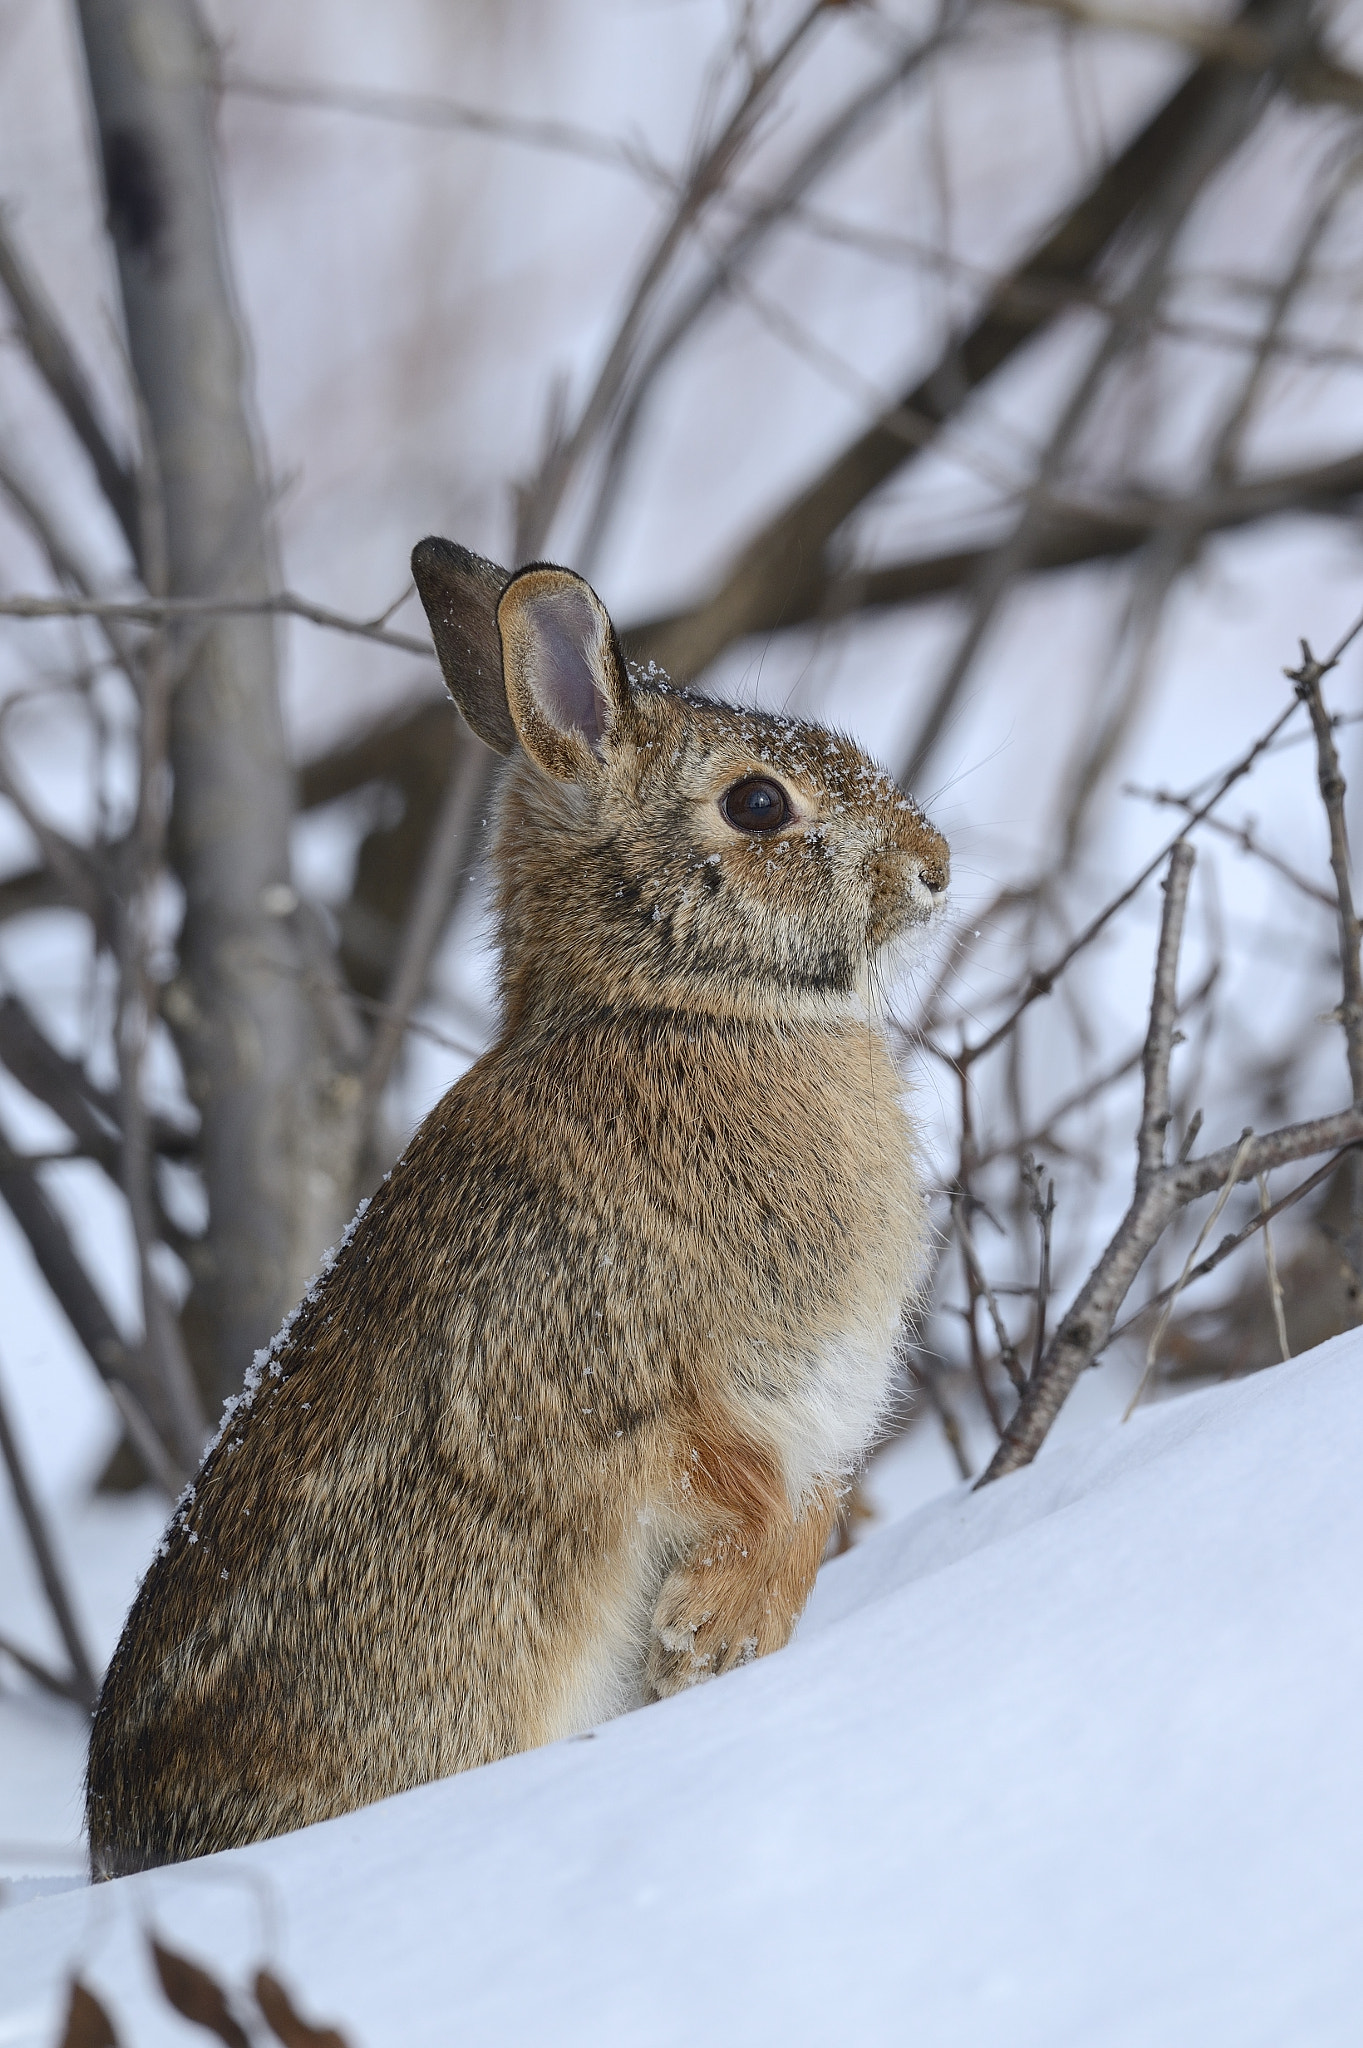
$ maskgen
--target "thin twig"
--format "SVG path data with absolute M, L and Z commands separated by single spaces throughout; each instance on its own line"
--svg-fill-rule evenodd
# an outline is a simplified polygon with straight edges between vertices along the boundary
M 1132 1073 L 1141 1064 L 1144 1048 L 1144 1040 L 1120 1060 L 1065 1098 L 1046 1115 L 1043 1123 L 1021 1138 L 996 1143 L 979 1151 L 975 1164 L 982 1167 L 1003 1156 L 1013 1156 L 1046 1147 L 1053 1151 L 1063 1150 L 1054 1134 L 1057 1126 L 1080 1110 L 1088 1107 L 1102 1094 Z M 1193 1013 L 1209 996 L 1221 973 L 1220 963 L 1214 962 L 1197 987 L 1178 1004 L 1176 1016 L 1181 1019 Z M 1194 1128 L 1189 1144 L 1195 1140 L 1196 1132 Z
M 1053 1178 L 1049 1178 L 1044 1201 L 1041 1192 L 1042 1173 L 1034 1158 L 1028 1152 L 1021 1163 L 1030 1211 L 1037 1223 L 1040 1238 L 1037 1281 L 1035 1291 L 1035 1331 L 1029 1377 L 1036 1375 L 1043 1355 L 1051 1281 L 1052 1230 L 1055 1205 L 1055 1186 Z
M 422 658 L 435 659 L 430 641 L 390 630 L 378 620 L 359 619 L 336 612 L 287 591 L 260 598 L 202 597 L 196 596 L 118 599 L 71 596 L 16 595 L 0 599 L 0 616 L 19 619 L 80 618 L 151 625 L 181 620 L 211 620 L 218 617 L 276 615 L 297 617 L 327 629 L 367 639 Z
M 115 1044 L 119 1078 L 120 1177 L 137 1249 L 147 1359 L 160 1384 L 174 1437 L 169 1447 L 185 1466 L 195 1465 L 209 1431 L 175 1311 L 165 1296 L 152 1257 L 159 1236 L 152 1176 L 152 1139 L 144 1089 L 144 1063 L 156 1013 L 158 988 L 149 963 L 154 939 L 154 894 L 162 863 L 169 810 L 170 707 L 175 678 L 169 633 L 154 633 L 137 667 L 139 766 L 136 813 L 123 847 L 115 946 L 119 975 Z M 143 419 L 139 487 L 139 525 L 148 586 L 161 596 L 169 573 L 166 520 L 153 434 Z
M 936 1414 L 961 1479 L 968 1482 L 973 1478 L 973 1472 L 959 1420 L 942 1390 L 939 1373 L 927 1358 L 916 1351 L 910 1354 L 908 1362 L 909 1370 Z
M 1263 862 L 1304 895 L 1334 913 L 1337 909 L 1336 897 L 1293 867 L 1286 859 L 1265 846 L 1255 837 L 1249 823 L 1237 825 L 1213 817 L 1202 821 L 1211 830 L 1236 845 L 1245 853 Z M 1163 807 L 1179 808 L 1190 814 L 1195 807 L 1187 798 L 1164 789 L 1153 789 L 1129 783 L 1123 786 L 1124 793 Z
M 1261 1173 L 1258 1178 L 1266 1275 L 1281 1360 L 1287 1362 L 1291 1355 L 1286 1326 L 1283 1292 L 1279 1275 L 1271 1228 L 1268 1219 L 1271 1206 L 1267 1177 Z
M 340 112 L 438 131 L 462 130 L 630 172 L 670 191 L 678 181 L 637 144 L 598 133 L 575 123 L 502 113 L 437 95 L 299 79 L 268 78 L 228 66 L 215 81 L 224 94 L 270 104 Z
M 725 184 L 750 141 L 775 90 L 814 27 L 828 12 L 823 0 L 804 7 L 768 59 L 753 68 L 746 91 L 716 137 L 701 153 L 678 193 L 674 207 L 644 261 L 591 388 L 570 429 L 554 434 L 538 473 L 519 492 L 517 551 L 522 560 L 539 553 L 564 497 L 584 457 L 615 410 L 634 362 L 641 334 L 666 278 L 698 219 Z
M 7 1636 L 0 1633 L 0 1654 L 8 1657 L 43 1689 L 64 1700 L 75 1701 L 74 1678 L 53 1671 L 45 1664 L 22 1649 Z M 88 1709 L 87 1702 L 83 1699 L 76 1703 Z
M 1258 1173 L 1323 1152 L 1338 1150 L 1363 1143 L 1363 1108 L 1353 1106 L 1334 1115 L 1288 1126 L 1252 1139 L 1247 1148 L 1233 1147 L 1165 1169 L 1133 1203 L 1051 1339 L 1040 1368 L 1006 1430 L 998 1452 L 979 1484 L 984 1484 L 1032 1461 L 1076 1379 L 1111 1341 L 1116 1313 L 1151 1249 L 1173 1218 L 1192 1201 L 1222 1188 L 1240 1153 L 1239 1180 L 1254 1179 Z
M 984 1300 L 993 1325 L 1000 1358 L 1016 1390 L 1021 1394 L 1026 1387 L 1026 1376 L 1000 1310 L 994 1289 L 986 1273 L 972 1235 L 966 1213 L 967 1198 L 957 1193 L 951 1201 L 955 1228 L 969 1273 L 974 1293 Z
M 107 500 L 124 533 L 135 560 L 139 558 L 135 480 L 128 465 L 118 456 L 84 372 L 55 312 L 23 260 L 11 236 L 6 209 L 0 205 L 0 279 L 12 303 L 29 356 L 87 454 Z
M 68 1683 L 69 1696 L 90 1711 L 99 1687 L 40 1507 L 31 1484 L 10 1421 L 4 1396 L 0 1389 L 0 1450 L 50 1607 L 71 1664 L 71 1677 Z
M 1161 848 L 1126 887 L 1109 900 L 1051 964 L 1033 973 L 1008 1015 L 984 1039 L 946 1058 L 969 1066 L 995 1048 L 1015 1029 L 1019 1020 L 1036 1000 L 1051 993 L 1057 981 L 1080 952 L 1084 951 L 1167 860 L 1188 831 L 1209 816 L 1232 787 L 1248 773 L 1295 713 L 1296 703 L 1288 705 L 1242 757 L 1222 774 L 1213 793 L 1188 817 L 1183 830 Z
M 1323 677 L 1336 667 L 1348 638 L 1323 662 L 1316 660 L 1304 638 L 1301 643 L 1302 663 L 1298 669 L 1285 671 L 1308 710 L 1316 742 L 1318 786 L 1328 821 L 1331 867 L 1335 886 L 1342 996 L 1336 1013 L 1344 1031 L 1352 1100 L 1363 1103 L 1363 966 L 1360 962 L 1360 925 L 1354 901 L 1345 807 L 1346 786 L 1321 688 Z M 1356 1319 L 1363 1308 L 1363 1154 L 1350 1159 L 1348 1224 L 1341 1241 L 1350 1278 L 1349 1292 Z
M 1344 800 L 1347 791 L 1320 685 L 1323 677 L 1336 666 L 1346 642 L 1323 662 L 1317 660 L 1303 639 L 1301 667 L 1285 671 L 1308 710 L 1317 744 L 1318 783 L 1329 826 L 1331 867 L 1335 884 L 1343 997 L 1337 1013 L 1345 1034 L 1349 1073 L 1355 1102 L 1363 1101 L 1363 967 L 1360 963 L 1360 926 L 1354 902 Z
M 1253 1131 L 1246 1130 L 1212 1210 L 1204 1221 L 1177 1280 L 1168 1291 L 1168 1298 L 1148 1341 L 1144 1371 L 1123 1414 L 1122 1421 L 1127 1422 L 1139 1404 L 1154 1373 L 1163 1336 L 1181 1293 L 1188 1283 L 1199 1252 L 1223 1210 L 1240 1177 L 1246 1155 L 1253 1141 Z
M 496 758 L 468 733 L 454 751 L 449 779 L 428 844 L 388 989 L 361 1082 L 365 1115 L 372 1118 L 399 1052 L 412 1010 L 422 993 L 449 910 L 458 877 L 465 870 L 491 775 L 496 771 Z
M 1169 1074 L 1175 1034 L 1177 968 L 1189 885 L 1196 854 L 1188 841 L 1180 840 L 1171 850 L 1158 945 L 1147 1036 L 1142 1056 L 1144 1082 L 1142 1115 L 1137 1138 L 1137 1191 L 1162 1171 L 1165 1161 L 1166 1134 L 1171 1112 Z
M 1186 1285 L 1192 1285 L 1212 1272 L 1263 1227 L 1294 1206 L 1332 1176 L 1352 1148 L 1345 1148 L 1333 1156 L 1272 1205 L 1267 1211 L 1260 1211 L 1238 1232 L 1227 1235 L 1211 1254 L 1189 1273 Z M 1152 1296 L 1109 1334 L 1108 1345 L 1115 1344 L 1149 1314 L 1161 1307 L 1173 1291 L 1171 1285 Z
M 1278 40 L 1246 22 L 1212 22 L 1187 13 L 1173 13 L 1163 9 L 1089 4 L 1089 0 L 1015 0 L 1015 4 L 1059 15 L 1081 25 L 1122 35 L 1138 35 L 1171 42 L 1210 58 L 1256 72 L 1280 68 L 1290 91 L 1304 101 L 1363 108 L 1363 77 L 1324 57 L 1313 44 L 1296 37 L 1284 48 Z

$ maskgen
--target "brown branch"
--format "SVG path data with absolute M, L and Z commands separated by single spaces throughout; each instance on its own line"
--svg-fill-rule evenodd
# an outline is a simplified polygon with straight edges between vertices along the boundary
M 92 1710 L 99 1687 L 39 1504 L 30 1482 L 0 1388 L 0 1450 L 46 1595 L 70 1662 L 69 1695 L 88 1711 Z

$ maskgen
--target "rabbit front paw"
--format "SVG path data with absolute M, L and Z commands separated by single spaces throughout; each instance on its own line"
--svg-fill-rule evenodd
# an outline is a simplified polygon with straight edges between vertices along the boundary
M 790 1628 L 773 1629 L 769 1600 L 759 1599 L 760 1613 L 744 1612 L 744 1603 L 720 1598 L 713 1571 L 675 1571 L 665 1584 L 655 1611 L 645 1665 L 645 1693 L 650 1700 L 667 1697 L 750 1661 L 785 1642 Z

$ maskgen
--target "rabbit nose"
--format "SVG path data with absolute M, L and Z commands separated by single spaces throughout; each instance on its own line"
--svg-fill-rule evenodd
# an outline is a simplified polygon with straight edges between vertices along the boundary
M 947 889 L 949 881 L 949 858 L 943 849 L 943 853 L 919 854 L 914 862 L 917 877 L 927 891 L 935 897 L 943 895 Z

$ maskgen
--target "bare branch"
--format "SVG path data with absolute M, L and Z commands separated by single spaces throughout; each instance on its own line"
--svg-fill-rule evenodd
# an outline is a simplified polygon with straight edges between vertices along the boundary
M 994 1330 L 1000 1358 L 1017 1393 L 1024 1393 L 1027 1381 L 1017 1351 L 1010 1337 L 999 1307 L 995 1292 L 990 1282 L 975 1244 L 966 1213 L 967 1198 L 956 1193 L 952 1199 L 953 1220 L 964 1258 L 967 1264 L 974 1291 L 985 1301 Z
M 1142 1057 L 1144 1082 L 1142 1115 L 1137 1138 L 1137 1188 L 1141 1188 L 1164 1169 L 1167 1126 L 1171 1115 L 1169 1076 L 1177 1010 L 1176 981 L 1188 890 L 1196 853 L 1188 841 L 1180 840 L 1171 850 L 1168 874 L 1163 885 L 1164 899 L 1147 1036 Z
M 1223 1187 L 1234 1167 L 1241 1182 L 1286 1163 L 1363 1141 L 1363 1109 L 1353 1107 L 1329 1117 L 1287 1127 L 1177 1167 L 1168 1167 L 1137 1196 L 1052 1339 L 1040 1369 L 1006 1429 L 997 1454 L 979 1483 L 984 1484 L 1032 1461 L 1078 1376 L 1110 1341 L 1115 1316 L 1147 1255 L 1174 1216 L 1191 1201 Z
M 188 1457 L 178 1448 L 159 1384 L 135 1348 L 127 1343 L 115 1325 L 76 1252 L 67 1227 L 35 1175 L 0 1142 L 0 1194 L 30 1246 L 41 1274 L 77 1337 L 126 1416 L 137 1415 L 136 1441 L 149 1470 L 173 1497 L 197 1464 L 199 1447 Z
M 334 111 L 439 131 L 466 131 L 623 170 L 672 191 L 677 181 L 637 144 L 601 134 L 575 123 L 500 113 L 442 96 L 309 80 L 265 77 L 228 66 L 214 80 L 223 94 L 269 104 Z
M 60 880 L 47 866 L 37 866 L 22 870 L 0 880 L 0 923 L 41 910 L 68 907 L 73 899 Z
M 3 1392 L 0 1388 L 0 1450 L 51 1610 L 71 1664 L 70 1696 L 89 1711 L 93 1709 L 98 1683 L 37 1498 L 30 1482 L 9 1417 Z
M 45 1664 L 22 1649 L 7 1636 L 0 1633 L 0 1654 L 9 1658 L 37 1684 L 57 1697 L 85 1706 L 86 1702 L 76 1698 L 74 1678 L 53 1671 Z
M 1032 974 L 1027 986 L 1003 1021 L 981 1041 L 953 1055 L 942 1055 L 955 1064 L 970 1065 L 991 1051 L 1009 1035 L 1034 1001 L 1051 993 L 1057 981 L 1076 956 L 1091 943 L 1169 857 L 1185 834 L 1180 832 L 1146 864 L 1132 882 L 1098 912 L 1052 964 Z M 1220 776 L 1212 794 L 1189 817 L 1184 831 L 1203 822 L 1237 782 L 1247 775 L 1295 712 L 1296 704 L 1290 704 L 1242 757 Z
M 1116 235 L 1159 188 L 1164 169 L 1202 127 L 1226 84 L 1221 67 L 1204 62 L 1113 160 L 964 331 L 953 334 L 936 364 L 902 399 L 903 410 L 939 426 L 958 412 L 970 396 L 1053 317 L 1049 308 L 1018 303 L 1018 287 L 1083 281 Z M 894 412 L 864 431 L 773 517 L 742 551 L 717 590 L 692 609 L 631 638 L 628 651 L 653 657 L 679 681 L 696 676 L 734 639 L 815 615 L 809 586 L 823 587 L 827 579 L 826 544 L 851 513 L 903 465 L 911 452 L 899 427 Z M 1254 21 L 1282 6 L 1284 0 L 1252 0 L 1239 18 Z
M 1227 1235 L 1210 1255 L 1188 1273 L 1186 1284 L 1190 1285 L 1207 1276 L 1261 1229 L 1298 1203 L 1331 1177 L 1348 1156 L 1350 1148 L 1346 1148 L 1333 1156 L 1267 1209 L 1262 1209 L 1238 1232 Z M 1159 1309 L 1174 1293 L 1172 1284 L 1148 1299 L 1123 1322 L 1112 1329 L 1108 1343 L 1116 1343 L 1150 1313 Z
M 1280 855 L 1265 846 L 1255 836 L 1248 822 L 1237 826 L 1213 817 L 1203 821 L 1209 829 L 1236 845 L 1245 853 L 1260 860 L 1310 899 L 1333 912 L 1337 910 L 1336 898 L 1297 870 Z M 1180 809 L 1189 814 L 1196 808 L 1188 798 L 1164 789 L 1150 789 L 1134 784 L 1125 784 L 1123 792 L 1160 806 Z
M 678 251 L 741 157 L 774 93 L 811 31 L 828 12 L 823 0 L 815 0 L 801 11 L 769 59 L 754 68 L 747 89 L 715 140 L 704 150 L 679 191 L 674 207 L 644 262 L 593 385 L 570 430 L 555 437 L 538 474 L 519 493 L 517 552 L 522 560 L 537 556 L 577 468 L 612 412 L 632 363 L 642 328 Z
M 1160 9 L 1089 4 L 1089 0 L 1015 0 L 1015 4 L 1057 15 L 1069 21 L 1096 29 L 1152 37 L 1252 71 L 1281 70 L 1286 88 L 1302 103 L 1332 104 L 1363 110 L 1363 77 L 1321 55 L 1302 34 L 1276 39 L 1240 22 L 1225 24 Z
M 906 1366 L 912 1381 L 920 1387 L 937 1416 L 961 1479 L 967 1482 L 972 1479 L 973 1473 L 959 1420 L 946 1398 L 940 1383 L 940 1375 L 933 1362 L 915 1349 L 907 1353 Z
M 1350 1078 L 1354 1102 L 1363 1101 L 1363 969 L 1360 965 L 1360 926 L 1354 903 L 1344 803 L 1346 787 L 1340 766 L 1329 715 L 1325 709 L 1320 686 L 1323 676 L 1338 664 L 1339 650 L 1323 663 L 1315 659 L 1306 641 L 1302 641 L 1302 666 L 1286 672 L 1310 716 L 1317 747 L 1318 782 L 1329 825 L 1331 866 L 1335 883 L 1343 998 L 1337 1014 L 1345 1034 Z
M 1053 1178 L 1049 1179 L 1044 1200 L 1041 1191 L 1042 1174 L 1033 1157 L 1028 1153 L 1021 1162 L 1030 1211 L 1037 1223 L 1040 1241 L 1035 1301 L 1035 1328 L 1030 1375 L 1035 1376 L 1043 1356 L 1051 1281 L 1052 1229 L 1055 1207 L 1055 1186 Z
M 784 222 L 793 217 L 802 195 L 835 165 L 907 82 L 944 45 L 955 26 L 955 18 L 945 18 L 922 40 L 906 47 L 891 65 L 850 98 L 821 128 L 773 190 L 748 210 L 721 246 L 712 252 L 706 271 L 667 318 L 666 324 L 637 364 L 622 366 L 621 383 L 628 371 L 629 386 L 612 427 L 582 553 L 589 560 L 598 547 L 644 407 L 661 374 L 710 307 L 728 290 L 751 290 L 751 281 L 744 268 Z M 913 448 L 932 436 L 933 422 L 919 419 L 909 422 L 908 445 Z M 886 417 L 907 417 L 907 408 L 899 407 Z
M 106 934 L 109 925 L 110 905 L 101 880 L 85 852 L 45 821 L 29 800 L 15 777 L 4 752 L 0 746 L 0 794 L 12 804 L 37 843 L 46 863 L 63 891 L 64 898 L 85 913 L 98 935 Z
M 233 617 L 293 616 L 341 633 L 364 638 L 428 660 L 435 659 L 430 641 L 394 631 L 381 623 L 387 613 L 374 620 L 357 619 L 320 606 L 287 591 L 260 598 L 184 597 L 120 599 L 23 595 L 0 598 L 0 617 L 31 619 L 87 617 L 102 621 L 158 625 L 180 620 L 208 620 Z
M 1267 1176 L 1260 1174 L 1258 1180 L 1266 1277 L 1273 1313 L 1281 1360 L 1285 1363 L 1292 1357 L 1286 1327 L 1283 1294 L 1268 1213 L 1271 1207 Z
M 1253 1132 L 1246 1129 L 1212 1209 L 1203 1222 L 1178 1278 L 1169 1290 L 1167 1303 L 1156 1322 L 1148 1341 L 1144 1370 L 1123 1414 L 1122 1421 L 1128 1421 L 1141 1401 L 1156 1369 L 1159 1347 L 1169 1320 L 1194 1267 L 1198 1252 L 1206 1241 L 1240 1177 L 1244 1159 L 1253 1140 Z M 1264 1177 L 1259 1175 L 1261 1186 Z
M 46 297 L 28 271 L 11 237 L 6 209 L 0 206 L 0 279 L 12 303 L 30 357 L 88 455 L 105 496 L 127 540 L 135 562 L 141 558 L 136 513 L 136 481 L 129 467 L 121 460 L 100 417 L 100 411 L 80 363 Z
M 497 770 L 497 757 L 466 731 L 454 755 L 446 791 L 428 847 L 362 1081 L 367 1116 L 373 1113 L 399 1051 L 412 1008 L 420 998 L 451 905 L 457 881 L 468 865 L 479 828 L 481 813 Z

